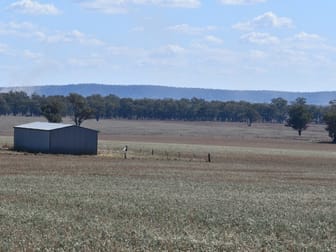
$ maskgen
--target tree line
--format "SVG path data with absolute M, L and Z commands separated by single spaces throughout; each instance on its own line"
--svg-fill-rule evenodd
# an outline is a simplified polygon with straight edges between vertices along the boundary
M 54 96 L 47 96 L 35 94 L 29 95 L 22 91 L 13 91 L 6 93 L 0 93 L 0 115 L 45 116 L 49 122 L 62 122 L 62 117 L 69 116 L 72 118 L 76 125 L 80 125 L 85 120 L 89 118 L 94 118 L 98 121 L 101 119 L 126 119 L 149 120 L 172 120 L 205 121 L 244 122 L 251 126 L 255 122 L 261 122 L 284 123 L 289 126 L 298 131 L 299 135 L 306 128 L 308 123 L 312 122 L 319 123 L 326 122 L 328 126 L 327 130 L 336 143 L 336 134 L 330 133 L 336 126 L 332 125 L 336 111 L 336 103 L 331 101 L 330 106 L 320 106 L 307 104 L 304 98 L 298 97 L 294 102 L 289 102 L 281 97 L 272 99 L 269 103 L 251 103 L 244 101 L 209 101 L 197 98 L 176 100 L 172 99 L 151 99 L 145 98 L 141 99 L 121 98 L 112 94 L 105 96 L 96 94 L 85 97 L 75 93 L 72 93 L 67 96 L 58 95 Z
M 275 122 L 282 123 L 286 120 L 290 106 L 287 100 L 280 98 L 273 99 L 268 103 L 251 103 L 243 101 L 230 101 L 226 102 L 220 101 L 208 101 L 198 98 L 174 100 L 175 99 L 142 99 L 120 98 L 114 95 L 101 96 L 97 94 L 85 97 L 78 94 L 72 93 L 67 96 L 43 96 L 36 94 L 29 96 L 24 92 L 20 91 L 12 91 L 8 93 L 0 93 L 0 115 L 6 115 L 41 116 L 50 114 L 54 114 L 56 118 L 51 119 L 56 122 L 65 116 L 71 116 L 81 111 L 73 111 L 81 108 L 83 114 L 89 114 L 89 118 L 95 118 L 97 121 L 102 118 L 107 119 L 117 118 L 130 119 L 177 120 L 200 121 L 214 121 L 245 122 L 250 123 L 257 122 Z M 326 110 L 324 106 L 307 105 L 309 111 L 312 115 L 314 121 L 319 122 Z

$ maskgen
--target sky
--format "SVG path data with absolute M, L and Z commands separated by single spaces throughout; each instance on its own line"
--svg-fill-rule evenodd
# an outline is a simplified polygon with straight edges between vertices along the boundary
M 336 4 L 335 0 L 186 0 L 0 0 L 0 87 L 10 86 L 52 85 L 85 83 L 116 84 L 144 84 L 183 87 L 241 90 L 317 91 L 336 91 L 336 49 L 335 16 Z

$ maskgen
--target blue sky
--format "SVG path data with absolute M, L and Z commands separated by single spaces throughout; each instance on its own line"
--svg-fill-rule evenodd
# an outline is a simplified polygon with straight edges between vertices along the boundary
M 336 35 L 334 31 L 336 0 L 313 1 L 295 0 L 105 0 L 0 0 L 0 86 L 10 86 L 83 83 L 128 84 L 143 84 L 224 89 L 257 90 L 311 91 L 325 91 L 336 90 Z

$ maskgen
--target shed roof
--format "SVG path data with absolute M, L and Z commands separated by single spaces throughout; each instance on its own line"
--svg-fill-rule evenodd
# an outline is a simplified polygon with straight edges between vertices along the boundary
M 43 130 L 48 131 L 73 126 L 72 124 L 53 123 L 43 122 L 31 122 L 33 123 L 29 123 L 16 126 L 13 128 L 35 129 L 38 130 Z

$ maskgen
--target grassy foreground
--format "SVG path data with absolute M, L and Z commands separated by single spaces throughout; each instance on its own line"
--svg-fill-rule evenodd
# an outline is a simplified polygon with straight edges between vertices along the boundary
M 336 251 L 336 156 L 334 152 L 304 151 L 290 151 L 282 149 L 211 147 L 215 162 L 207 163 L 200 157 L 204 150 L 199 146 L 157 144 L 155 155 L 148 154 L 151 146 L 135 142 L 127 160 L 123 160 L 116 150 L 121 143 L 108 146 L 110 142 L 103 142 L 105 150 L 98 157 L 19 154 L 6 151 L 0 152 L 0 251 L 207 251 Z M 175 154 L 167 157 L 166 150 L 175 150 Z
M 28 154 L 7 151 L 13 144 L 13 126 L 42 119 L 25 117 L 2 117 L 0 121 L 0 166 L 0 251 L 336 251 L 336 145 L 320 143 L 329 141 L 323 125 L 311 125 L 301 138 L 296 132 L 282 125 L 261 124 L 248 127 L 243 124 L 236 124 L 213 122 L 168 122 L 103 120 L 99 122 L 85 121 L 85 126 L 99 130 L 100 136 L 98 157 Z M 129 147 L 128 159 L 124 160 L 120 150 L 126 143 Z M 211 153 L 211 163 L 206 163 L 207 153 Z

